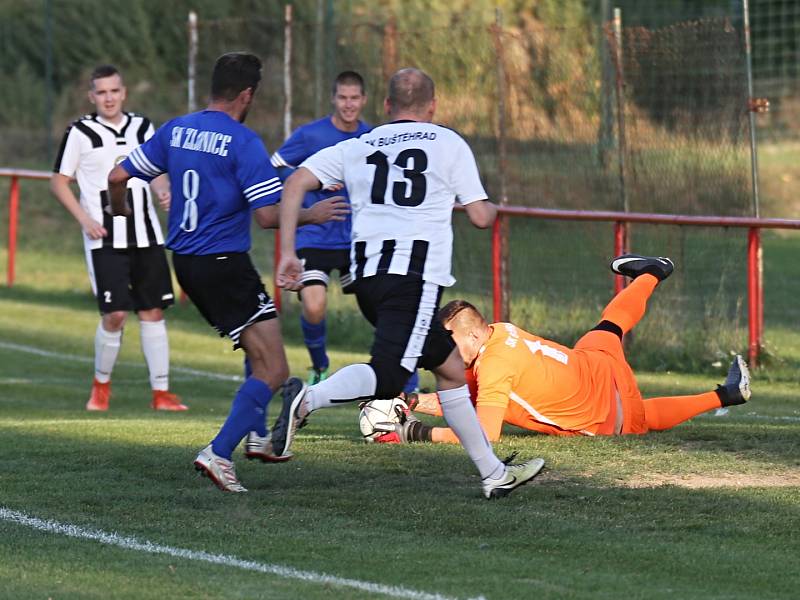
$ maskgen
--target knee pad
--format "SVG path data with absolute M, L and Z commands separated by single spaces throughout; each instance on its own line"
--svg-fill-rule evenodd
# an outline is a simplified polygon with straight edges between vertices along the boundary
M 594 331 L 606 331 L 614 334 L 618 336 L 621 340 L 623 337 L 623 331 L 621 327 L 615 323 L 607 320 L 603 320 L 591 330 Z
M 376 375 L 376 387 L 375 398 L 393 398 L 399 395 L 410 377 L 411 373 L 394 361 L 380 358 L 373 358 L 371 362 L 369 363 Z

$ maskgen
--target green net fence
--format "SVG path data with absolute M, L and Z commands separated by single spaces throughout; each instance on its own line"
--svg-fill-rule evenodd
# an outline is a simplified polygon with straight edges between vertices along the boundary
M 223 52 L 248 49 L 264 59 L 264 79 L 248 121 L 273 152 L 284 140 L 285 103 L 291 88 L 291 127 L 319 117 L 329 110 L 330 83 L 339 71 L 353 68 L 365 77 L 369 99 L 363 118 L 379 124 L 387 77 L 398 68 L 411 65 L 425 69 L 437 83 L 438 121 L 461 132 L 475 152 L 490 198 L 516 205 L 551 208 L 719 215 L 751 215 L 753 208 L 742 12 L 731 2 L 686 3 L 661 12 L 637 10 L 641 3 L 622 2 L 622 26 L 616 30 L 609 17 L 546 1 L 541 10 L 495 12 L 463 5 L 460 9 L 428 11 L 379 10 L 365 3 L 336 4 L 337 14 L 314 12 L 322 3 L 298 2 L 288 28 L 282 5 L 235 13 L 209 4 L 198 15 L 195 93 L 198 107 L 204 106 L 213 60 Z M 0 96 L 15 107 L 0 118 L 0 159 L 11 166 L 48 166 L 44 158 L 70 120 L 87 110 L 84 79 L 96 62 L 116 62 L 123 68 L 129 87 L 129 106 L 159 123 L 187 110 L 187 15 L 173 7 L 157 20 L 145 7 L 130 11 L 127 27 L 99 30 L 66 0 L 53 0 L 54 61 L 49 85 L 42 77 L 44 62 L 19 59 L 39 48 L 4 19 L 0 24 L 5 52 Z M 629 232 L 632 251 L 673 255 L 679 268 L 654 301 L 652 325 L 644 323 L 634 342 L 651 363 L 715 362 L 717 354 L 746 345 L 745 231 L 636 225 Z M 570 342 L 592 325 L 614 289 L 607 265 L 613 251 L 613 230 L 608 223 L 547 222 L 516 218 L 506 224 L 506 305 L 508 317 L 526 328 Z M 795 73 L 786 55 L 800 12 L 784 5 L 781 15 L 787 24 L 767 28 L 777 4 L 752 0 L 755 89 L 780 90 L 784 97 L 773 104 L 778 111 L 790 105 Z M 489 232 L 473 230 L 458 214 L 454 268 L 459 282 L 447 297 L 465 296 L 490 314 L 492 276 Z M 22 1 L 9 10 L 41 40 L 48 34 L 38 3 Z M 258 233 L 254 254 L 265 276 L 272 272 L 272 234 Z M 771 288 L 783 283 L 766 269 L 767 321 L 780 311 L 770 308 Z M 288 29 L 291 33 L 291 61 L 287 79 L 283 68 Z M 792 134 L 774 112 L 762 121 Z M 11 102 L 14 89 L 26 99 L 28 111 Z M 41 118 L 50 94 L 50 131 Z M 770 216 L 793 216 L 788 207 L 784 214 L 777 204 Z M 779 249 L 795 239 L 777 236 Z M 119 47 L 116 55 L 96 48 Z

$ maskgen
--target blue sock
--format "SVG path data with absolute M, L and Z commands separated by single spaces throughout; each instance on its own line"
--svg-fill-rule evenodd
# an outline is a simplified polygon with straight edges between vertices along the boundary
M 403 390 L 406 394 L 411 393 L 417 390 L 419 386 L 419 375 L 417 369 L 411 375 Z
M 245 379 L 246 379 L 250 378 L 253 374 L 251 364 L 248 357 L 245 354 L 244 365 L 244 375 Z
M 262 436 L 266 435 L 266 410 L 273 393 L 269 386 L 264 382 L 251 376 L 240 387 L 233 401 L 228 417 L 217 435 L 211 443 L 213 452 L 223 458 L 230 460 L 235 448 L 249 431 L 255 431 Z
M 309 352 L 314 370 L 321 371 L 328 369 L 329 361 L 326 351 L 326 321 L 324 318 L 319 324 L 310 324 L 301 314 L 301 325 L 304 342 Z

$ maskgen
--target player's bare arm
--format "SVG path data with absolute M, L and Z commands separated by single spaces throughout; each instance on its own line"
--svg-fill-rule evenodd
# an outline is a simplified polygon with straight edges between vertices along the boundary
M 330 198 L 318 201 L 314 205 L 307 209 L 301 209 L 299 217 L 299 225 L 312 224 L 321 224 L 330 221 L 344 221 L 350 212 L 350 206 L 344 196 L 335 196 Z
M 76 220 L 81 226 L 88 237 L 93 240 L 100 239 L 106 236 L 107 232 L 103 225 L 92 218 L 82 207 L 70 187 L 71 178 L 60 173 L 55 173 L 51 176 L 50 183 L 50 188 L 52 193 Z
M 485 229 L 491 227 L 496 219 L 497 209 L 496 205 L 487 200 L 481 200 L 467 204 L 465 207 L 468 217 L 473 225 L 478 228 Z
M 159 205 L 165 212 L 169 211 L 171 200 L 171 191 L 169 178 L 167 174 L 162 174 L 151 181 L 150 186 L 158 201 Z
M 112 215 L 117 216 L 130 216 L 132 207 L 128 206 L 126 185 L 131 176 L 121 165 L 116 165 L 109 174 L 108 179 L 108 186 L 110 206 Z
M 298 218 L 298 225 L 320 224 L 330 221 L 344 221 L 350 211 L 349 204 L 344 197 L 337 196 L 319 201 L 309 208 L 300 208 Z M 254 214 L 257 223 L 264 229 L 278 228 L 280 224 L 280 204 L 258 208 Z
M 406 401 L 410 409 L 416 412 L 433 416 L 442 416 L 442 412 L 437 393 L 412 393 L 407 396 Z
M 302 286 L 300 279 L 303 269 L 302 265 L 296 254 L 295 247 L 296 230 L 298 225 L 302 203 L 305 193 L 320 188 L 320 182 L 314 174 L 308 169 L 301 167 L 296 170 L 287 180 L 284 186 L 280 208 L 281 259 L 278 265 L 277 274 L 277 282 L 280 287 L 290 290 L 299 290 Z

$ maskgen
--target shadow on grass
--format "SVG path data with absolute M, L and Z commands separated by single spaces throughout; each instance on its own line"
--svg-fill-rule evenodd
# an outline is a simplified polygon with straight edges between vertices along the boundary
M 566 469 L 558 479 L 545 475 L 505 500 L 489 504 L 480 497 L 478 478 L 460 448 L 447 446 L 368 446 L 339 435 L 341 425 L 323 422 L 298 439 L 297 456 L 288 464 L 266 465 L 238 461 L 240 476 L 251 491 L 246 496 L 221 494 L 207 480 L 194 478 L 190 463 L 202 441 L 183 423 L 171 435 L 169 427 L 153 427 L 148 446 L 116 439 L 112 428 L 100 439 L 82 439 L 78 429 L 36 433 L 11 427 L 3 427 L 3 505 L 35 514 L 186 547 L 206 549 L 344 575 L 409 585 L 433 581 L 438 592 L 526 599 L 545 589 L 549 598 L 585 597 L 637 590 L 646 577 L 649 598 L 752 597 L 790 597 L 800 582 L 798 543 L 792 523 L 796 522 L 798 490 L 726 489 L 689 490 L 672 486 L 636 490 L 607 484 L 601 464 Z M 402 575 L 385 566 L 394 556 L 405 561 Z M 598 471 L 599 479 L 579 471 Z M 252 544 L 254 539 L 269 540 L 268 544 Z

